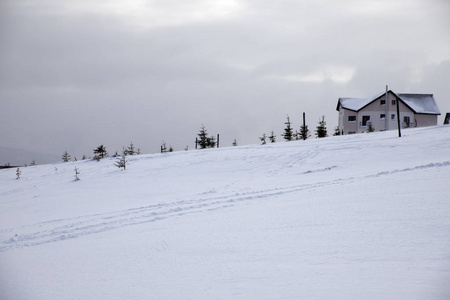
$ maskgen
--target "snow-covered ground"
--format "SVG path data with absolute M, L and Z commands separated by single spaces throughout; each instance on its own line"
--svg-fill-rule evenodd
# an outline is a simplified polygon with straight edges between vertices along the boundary
M 128 157 L 127 169 L 123 172 L 114 165 L 115 159 L 61 163 L 22 168 L 21 178 L 16 180 L 15 169 L 0 170 L 0 299 L 59 299 L 381 299 L 450 299 L 450 126 L 404 130 L 400 139 L 396 131 L 268 144 Z M 74 167 L 79 168 L 81 181 L 74 181 Z

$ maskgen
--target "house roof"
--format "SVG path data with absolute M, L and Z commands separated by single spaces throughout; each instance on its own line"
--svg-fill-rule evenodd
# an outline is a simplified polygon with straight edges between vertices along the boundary
M 344 108 L 354 111 L 358 111 L 372 102 L 384 95 L 385 94 L 384 92 L 368 98 L 339 98 L 338 101 L 337 109 L 338 111 L 340 105 Z
M 389 93 L 391 93 L 417 114 L 431 114 L 440 115 L 440 111 L 432 94 L 408 94 L 402 93 L 396 94 L 390 90 Z M 337 111 L 341 105 L 343 108 L 357 112 L 374 101 L 382 97 L 386 93 L 384 92 L 378 94 L 368 98 L 338 98 Z
M 397 94 L 400 99 L 406 104 L 414 111 L 421 114 L 436 114 L 440 115 L 440 111 L 432 94 Z

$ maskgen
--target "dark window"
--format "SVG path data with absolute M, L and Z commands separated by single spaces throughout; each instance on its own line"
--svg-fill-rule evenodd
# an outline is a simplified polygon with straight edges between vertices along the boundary
M 348 116 L 348 122 L 356 122 L 356 116 Z
M 370 116 L 362 116 L 362 126 L 368 126 L 367 122 L 370 121 Z
M 391 104 L 392 102 L 392 106 L 395 106 L 396 104 L 396 100 L 392 100 Z
M 391 114 L 391 120 L 394 120 L 395 118 L 395 114 Z
M 387 103 L 386 102 L 385 100 L 380 100 L 380 105 L 383 106 Z
M 380 114 L 380 119 L 385 119 L 385 114 Z

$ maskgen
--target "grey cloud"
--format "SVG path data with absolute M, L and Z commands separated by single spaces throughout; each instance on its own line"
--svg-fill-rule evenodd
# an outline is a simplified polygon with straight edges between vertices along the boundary
M 296 127 L 300 125 L 300 113 L 306 110 L 309 128 L 314 129 L 320 115 L 325 115 L 330 129 L 336 124 L 335 104 L 339 96 L 363 97 L 380 91 L 387 84 L 402 92 L 427 90 L 436 94 L 447 92 L 440 78 L 446 76 L 444 59 L 450 59 L 450 43 L 442 11 L 448 12 L 448 5 L 423 5 L 418 2 L 408 5 L 401 1 L 389 1 L 371 10 L 364 10 L 363 5 L 353 1 L 238 1 L 243 9 L 230 17 L 137 28 L 121 16 L 113 13 L 77 9 L 71 12 L 68 5 L 37 1 L 30 7 L 8 2 L 9 12 L 2 15 L 0 34 L 0 101 L 5 110 L 0 111 L 0 134 L 5 146 L 58 154 L 66 149 L 78 157 L 102 143 L 114 151 L 132 141 L 145 152 L 157 152 L 162 139 L 179 150 L 189 144 L 191 148 L 198 130 L 203 122 L 211 133 L 221 133 L 223 144 L 229 146 L 236 137 L 239 144 L 258 143 L 258 136 L 271 130 L 281 134 L 287 113 L 291 114 Z M 15 124 L 14 114 L 20 112 L 26 120 L 20 124 Z M 167 11 L 178 2 L 165 2 L 159 11 Z M 195 3 L 190 3 L 185 12 L 195 11 Z M 430 17 L 426 23 L 416 21 Z

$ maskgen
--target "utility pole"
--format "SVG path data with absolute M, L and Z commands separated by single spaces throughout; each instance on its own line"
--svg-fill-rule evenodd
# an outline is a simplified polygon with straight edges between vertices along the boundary
M 303 130 L 307 129 L 306 128 L 305 119 L 305 112 L 303 112 Z M 302 134 L 303 141 L 304 140 L 306 139 L 306 134 Z
M 386 85 L 385 103 L 385 130 L 389 130 L 389 107 L 390 105 L 388 101 L 388 85 Z
M 396 107 L 397 111 L 397 116 L 398 132 L 398 136 L 401 137 L 401 127 L 400 116 L 400 112 L 399 108 L 400 102 L 398 97 L 396 97 L 397 109 Z

